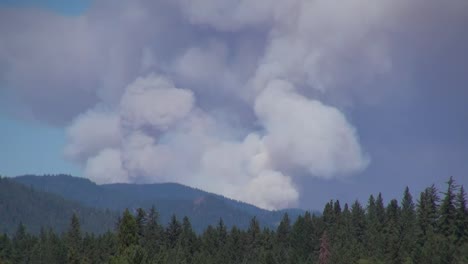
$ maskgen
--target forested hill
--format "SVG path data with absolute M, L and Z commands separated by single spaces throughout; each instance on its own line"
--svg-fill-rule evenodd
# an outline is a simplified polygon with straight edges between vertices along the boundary
M 55 194 L 70 200 L 78 202 L 86 206 L 102 209 L 108 209 L 121 212 L 127 208 L 134 212 L 138 208 L 148 209 L 154 205 L 158 211 L 162 222 L 167 224 L 174 213 L 180 220 L 185 216 L 189 217 L 195 230 L 201 232 L 210 224 L 216 224 L 221 217 L 229 228 L 235 225 L 240 228 L 247 228 L 250 219 L 255 216 L 263 226 L 274 227 L 279 223 L 283 214 L 287 211 L 292 219 L 305 212 L 298 209 L 291 209 L 276 211 L 270 211 L 259 208 L 252 205 L 230 199 L 214 194 L 179 184 L 171 183 L 149 184 L 116 184 L 98 185 L 87 179 L 66 175 L 44 176 L 27 175 L 13 178 L 15 181 L 39 190 Z
M 118 214 L 108 211 L 95 209 L 84 206 L 74 201 L 67 200 L 57 195 L 41 191 L 25 186 L 7 178 L 0 178 L 0 232 L 5 233 L 12 233 L 21 221 L 29 231 L 37 234 L 42 227 L 46 228 L 51 227 L 58 232 L 64 231 L 68 226 L 70 218 L 75 212 L 82 223 L 83 229 L 89 232 L 101 233 L 114 228 Z
M 427 188 L 415 200 L 407 187 L 400 200 L 385 201 L 381 194 L 370 196 L 365 205 L 357 201 L 350 205 L 332 201 L 326 204 L 321 216 L 312 215 L 307 212 L 293 221 L 285 214 L 278 226 L 274 228 L 261 228 L 257 219 L 253 218 L 249 220 L 247 229 L 229 228 L 221 221 L 198 234 L 193 230 L 190 218 L 178 219 L 174 216 L 168 224 L 161 223 L 155 210 L 137 209 L 135 213 L 125 209 L 119 219 L 115 231 L 97 235 L 83 233 L 79 218 L 72 217 L 67 231 L 62 237 L 51 231 L 42 233 L 38 236 L 30 236 L 21 224 L 13 236 L 0 235 L 0 263 L 45 263 L 49 264 L 76 263 L 145 264 L 155 263 L 192 264 L 290 264 L 468 264 L 468 214 L 465 190 L 451 178 L 442 192 L 436 189 L 434 185 Z

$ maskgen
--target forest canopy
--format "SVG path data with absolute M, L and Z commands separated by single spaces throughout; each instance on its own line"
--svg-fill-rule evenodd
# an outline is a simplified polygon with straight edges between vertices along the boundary
M 339 200 L 327 202 L 321 215 L 306 213 L 293 222 L 286 212 L 276 229 L 262 227 L 255 217 L 251 219 L 247 229 L 227 228 L 221 218 L 216 226 L 208 226 L 202 234 L 197 234 L 193 229 L 189 218 L 179 219 L 174 215 L 168 224 L 161 223 L 157 209 L 153 207 L 149 209 L 140 208 L 135 211 L 125 210 L 119 217 L 115 225 L 115 230 L 100 234 L 83 232 L 79 218 L 74 214 L 69 222 L 69 226 L 66 232 L 58 234 L 52 229 L 42 229 L 39 235 L 31 235 L 21 222 L 13 235 L 3 234 L 0 238 L 0 263 L 198 263 L 202 264 L 219 263 L 279 263 L 357 264 L 376 263 L 394 264 L 409 263 L 453 263 L 457 264 L 468 263 L 468 213 L 466 203 L 466 193 L 463 186 L 458 186 L 451 177 L 442 193 L 433 185 L 425 189 L 415 200 L 407 187 L 400 201 L 394 199 L 385 204 L 381 194 L 369 196 L 367 204 L 363 205 L 359 202 L 341 205 Z

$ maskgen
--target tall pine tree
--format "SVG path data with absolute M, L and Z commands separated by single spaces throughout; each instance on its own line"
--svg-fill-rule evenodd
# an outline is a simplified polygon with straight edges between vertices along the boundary
M 326 231 L 325 231 L 322 236 L 320 240 L 321 242 L 320 247 L 319 260 L 319 264 L 329 264 L 329 260 L 331 255 L 330 248 L 330 244 L 328 236 Z
M 456 197 L 456 191 L 457 187 L 452 177 L 451 176 L 447 183 L 447 191 L 443 194 L 445 195 L 440 207 L 440 217 L 438 220 L 438 225 L 439 231 L 442 236 L 441 239 L 441 243 L 439 246 L 441 250 L 441 260 L 445 263 L 451 263 L 455 261 L 456 249 L 455 243 L 457 238 L 456 235 L 456 227 L 457 213 L 455 201 Z
M 440 239 L 438 234 L 437 225 L 439 201 L 438 191 L 436 187 L 433 185 L 425 189 L 420 195 L 417 208 L 417 244 L 414 251 L 414 258 L 415 263 L 440 263 L 439 257 L 437 252 L 439 251 L 439 243 Z
M 276 260 L 277 258 L 280 263 L 286 263 L 289 258 L 290 245 L 290 241 L 291 225 L 289 217 L 287 213 L 285 213 L 277 229 L 276 234 Z
M 405 189 L 403 198 L 401 204 L 400 234 L 401 242 L 401 255 L 403 260 L 408 261 L 412 256 L 414 247 L 416 242 L 416 216 L 415 207 L 412 196 L 410 192 L 408 186 Z
M 400 264 L 404 262 L 401 255 L 401 243 L 399 222 L 400 220 L 400 209 L 397 200 L 392 199 L 387 207 L 386 214 L 386 221 L 384 230 L 385 238 L 385 246 L 386 250 L 385 255 L 386 263 L 393 264 Z
M 456 214 L 456 234 L 457 244 L 461 245 L 466 243 L 467 245 L 468 243 L 468 211 L 467 207 L 466 194 L 463 186 L 461 186 L 456 198 L 457 209 Z
M 67 262 L 71 264 L 77 264 L 81 263 L 82 253 L 82 237 L 80 223 L 78 218 L 76 214 L 73 214 L 71 219 L 70 226 L 67 233 L 66 237 L 67 247 Z
M 138 230 L 137 223 L 133 215 L 126 209 L 123 214 L 118 227 L 118 244 L 119 252 L 121 253 L 131 246 L 138 244 L 138 236 L 137 234 Z

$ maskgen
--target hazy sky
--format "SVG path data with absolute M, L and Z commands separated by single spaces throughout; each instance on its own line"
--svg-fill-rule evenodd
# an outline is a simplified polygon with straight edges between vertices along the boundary
M 386 199 L 399 198 L 405 186 L 409 186 L 415 196 L 425 187 L 434 183 L 441 187 L 450 175 L 460 184 L 468 185 L 468 27 L 468 2 L 464 0 L 441 1 L 435 0 L 357 0 L 345 1 L 313 0 L 201 0 L 75 1 L 64 6 L 62 1 L 0 1 L 0 173 L 9 176 L 31 173 L 67 173 L 89 178 L 98 183 L 127 182 L 178 182 L 272 209 L 297 206 L 309 209 L 320 209 L 328 199 L 338 199 L 348 202 L 358 199 L 365 201 L 370 194 L 381 191 Z

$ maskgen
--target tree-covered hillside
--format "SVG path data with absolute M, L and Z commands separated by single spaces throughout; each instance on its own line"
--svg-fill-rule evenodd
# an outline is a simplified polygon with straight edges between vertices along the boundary
M 197 232 L 201 232 L 210 224 L 216 224 L 220 218 L 225 219 L 225 224 L 229 227 L 236 226 L 240 228 L 247 228 L 249 220 L 255 216 L 263 226 L 274 227 L 279 223 L 284 212 L 288 212 L 292 220 L 305 211 L 297 209 L 291 209 L 276 211 L 265 210 L 252 205 L 230 199 L 214 194 L 179 184 L 173 183 L 143 184 L 112 184 L 98 185 L 87 179 L 66 175 L 40 176 L 28 175 L 12 178 L 16 181 L 32 188 L 59 195 L 67 199 L 75 201 L 89 207 L 114 210 L 121 212 L 127 208 L 134 212 L 139 208 L 150 209 L 154 204 L 158 209 L 162 223 L 167 223 L 174 214 L 181 219 L 185 216 L 189 217 L 194 228 Z
M 468 215 L 465 192 L 462 186 L 457 186 L 452 178 L 447 182 L 447 187 L 442 193 L 433 186 L 423 190 L 416 202 L 407 187 L 400 201 L 394 200 L 385 203 L 381 195 L 370 196 L 366 205 L 362 205 L 357 201 L 350 205 L 341 205 L 339 201 L 331 201 L 326 204 L 321 217 L 306 212 L 294 222 L 285 214 L 276 229 L 261 228 L 256 218 L 251 218 L 245 231 L 234 227 L 229 230 L 221 219 L 216 225 L 207 227 L 202 234 L 198 235 L 193 231 L 190 219 L 186 217 L 181 220 L 174 216 L 168 224 L 162 224 L 155 209 L 148 210 L 138 209 L 135 213 L 125 210 L 117 222 L 115 231 L 99 235 L 84 234 L 81 229 L 79 219 L 75 217 L 70 218 L 68 231 L 61 236 L 52 231 L 42 231 L 39 236 L 30 236 L 22 224 L 13 236 L 0 236 L 0 263 L 91 263 L 134 264 L 165 263 L 184 264 L 188 263 L 201 264 L 258 264 L 311 264 L 464 264 L 468 263 Z
M 83 226 L 83 229 L 89 232 L 101 233 L 113 228 L 118 215 L 109 211 L 94 209 L 83 206 L 76 202 L 65 199 L 57 195 L 33 189 L 18 183 L 8 178 L 0 178 L 0 232 L 12 233 L 21 221 L 32 233 L 39 233 L 40 227 L 50 227 L 59 232 L 66 230 L 69 220 L 73 213 L 77 214 Z

